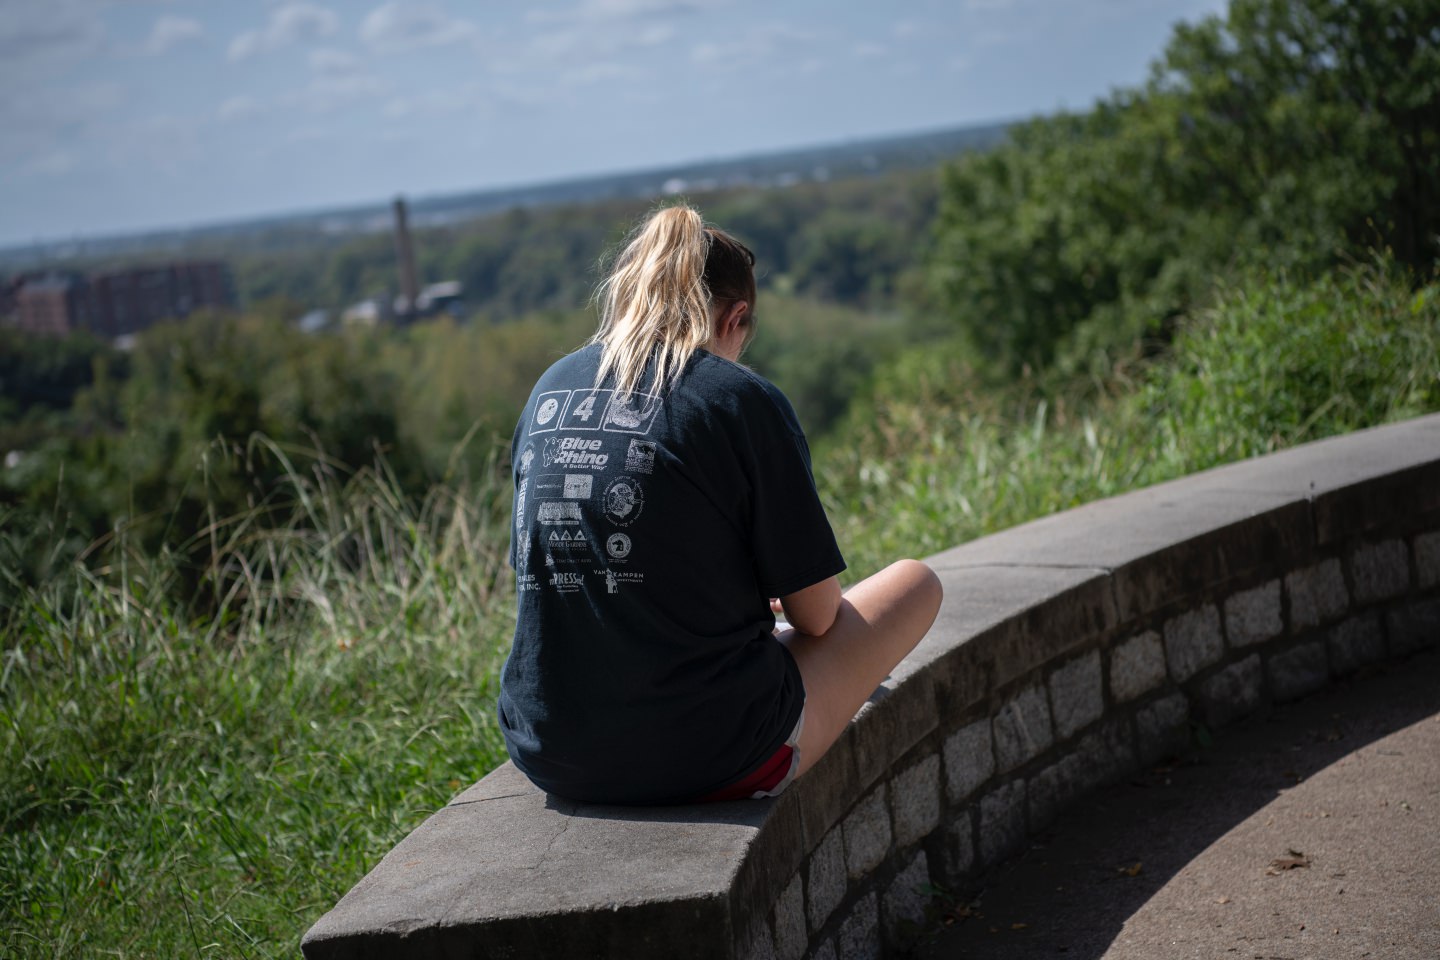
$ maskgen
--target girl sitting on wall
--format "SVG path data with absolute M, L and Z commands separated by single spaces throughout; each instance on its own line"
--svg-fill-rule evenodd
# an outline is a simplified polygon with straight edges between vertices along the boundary
M 654 213 L 636 229 L 600 289 L 601 325 L 588 345 L 555 363 L 537 382 L 517 425 L 512 445 L 515 510 L 510 559 L 517 577 L 518 613 L 512 650 L 503 671 L 498 717 L 513 762 L 538 786 L 561 797 L 590 802 L 654 804 L 774 796 L 819 760 L 877 685 L 926 632 L 938 611 L 942 591 L 935 575 L 917 560 L 901 560 L 842 593 L 836 575 L 846 567 L 813 483 L 808 447 L 791 405 L 777 388 L 738 362 L 756 329 L 754 257 L 746 247 L 687 207 L 677 205 Z M 774 613 L 782 607 L 789 627 L 776 633 Z

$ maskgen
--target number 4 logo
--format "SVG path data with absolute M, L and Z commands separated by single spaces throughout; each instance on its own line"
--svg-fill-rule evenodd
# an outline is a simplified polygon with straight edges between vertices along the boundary
M 600 430 L 602 415 L 613 391 L 607 389 L 575 390 L 561 420 L 561 429 L 566 431 L 585 430 Z

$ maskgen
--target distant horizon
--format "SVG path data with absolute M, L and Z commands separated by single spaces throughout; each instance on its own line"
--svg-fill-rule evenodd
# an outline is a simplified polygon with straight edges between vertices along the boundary
M 261 5 L 66 0 L 62 3 L 0 3 L 0 247 L 21 248 L 285 216 L 286 211 L 344 209 L 400 194 L 417 198 L 586 179 L 639 170 L 873 139 L 1088 108 L 1114 89 L 1141 84 L 1178 23 L 1224 11 L 1225 0 L 902 0 L 888 6 L 830 0 L 793 0 L 779 7 L 756 0 L 540 0 L 524 5 L 469 5 L 450 0 L 269 0 Z
M 403 198 L 409 206 L 443 199 L 527 191 L 559 186 L 652 174 L 659 175 L 693 167 L 758 160 L 792 154 L 870 144 L 881 144 L 948 133 L 1011 126 L 1039 115 L 976 122 L 796 144 L 775 149 L 691 158 L 668 163 L 653 163 L 624 169 L 602 170 L 577 175 L 412 193 L 397 191 L 375 198 L 330 204 L 275 210 L 203 221 L 164 223 L 122 230 L 41 238 L 15 243 L 0 241 L 0 256 L 19 254 L 31 248 L 107 242 L 175 234 L 197 233 L 276 221 L 300 220 L 388 207 L 396 198 Z

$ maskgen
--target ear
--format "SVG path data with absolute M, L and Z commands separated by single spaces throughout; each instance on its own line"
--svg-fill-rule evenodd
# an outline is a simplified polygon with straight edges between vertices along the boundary
M 739 300 L 733 302 L 721 317 L 717 330 L 718 337 L 729 337 L 743 322 L 748 314 L 749 306 L 748 301 Z

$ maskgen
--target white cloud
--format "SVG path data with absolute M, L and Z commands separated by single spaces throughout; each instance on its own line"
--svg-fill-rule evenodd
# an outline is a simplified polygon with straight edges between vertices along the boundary
M 239 62 L 260 54 L 303 42 L 311 42 L 332 36 L 339 31 L 340 19 L 331 9 L 304 2 L 286 4 L 273 10 L 265 27 L 259 30 L 247 31 L 236 36 L 230 44 L 228 55 L 231 61 Z
M 357 73 L 349 75 L 315 77 L 305 89 L 294 92 L 283 98 L 283 104 L 320 114 L 332 113 L 356 102 L 375 99 L 390 94 L 390 85 L 369 74 Z
M 240 95 L 225 100 L 219 107 L 217 113 L 222 120 L 233 121 L 245 120 L 260 115 L 263 111 L 261 105 L 252 96 Z
M 401 52 L 427 47 L 441 46 L 474 39 L 478 33 L 477 27 L 470 21 L 451 16 L 441 8 L 433 4 L 394 0 L 372 10 L 362 21 L 359 32 L 362 39 L 375 49 L 384 52 Z
M 739 32 L 735 38 L 722 41 L 701 43 L 692 48 L 690 58 L 697 65 L 722 69 L 734 69 L 763 61 L 794 57 L 800 49 L 810 44 L 813 39 L 811 34 L 782 23 L 758 25 Z
M 9 166 L 30 169 L 54 168 L 53 157 L 63 152 L 71 152 L 94 138 L 105 118 L 117 115 L 128 103 L 125 89 L 112 82 L 69 87 L 45 86 L 30 88 L 14 84 L 0 84 L 0 130 L 6 131 L 0 138 L 0 169 Z
M 145 46 L 145 51 L 151 55 L 160 55 L 179 45 L 204 38 L 205 30 L 197 20 L 165 15 L 156 20 Z
M 335 77 L 352 75 L 361 69 L 362 61 L 354 54 L 333 48 L 318 48 L 310 52 L 310 65 L 313 71 L 320 75 Z
M 480 85 L 471 83 L 433 88 L 418 94 L 391 97 L 382 107 L 381 112 L 387 119 L 400 120 L 421 117 L 441 117 L 464 113 L 473 113 L 485 110 L 487 98 Z
M 583 17 L 594 19 L 628 19 L 640 17 L 654 17 L 693 13 L 715 5 L 704 0 L 581 0 L 575 11 Z
M 527 13 L 526 19 L 532 23 L 619 22 L 641 19 L 655 19 L 695 13 L 720 6 L 718 0 L 581 0 L 577 4 L 562 10 L 533 10 Z
M 73 58 L 93 53 L 104 43 L 106 31 L 98 11 L 74 0 L 49 0 L 45 2 L 27 2 L 23 0 L 0 1 L 0 64 L 17 65 L 21 63 Z

